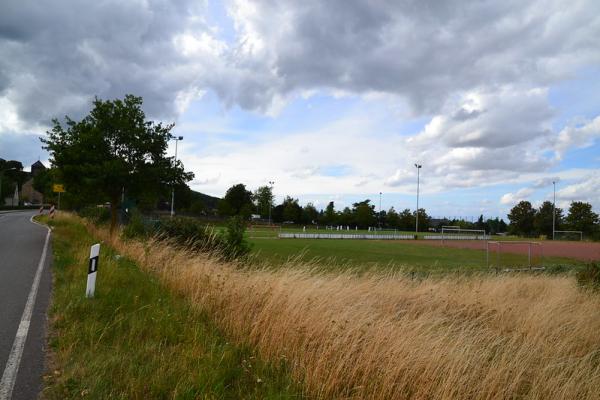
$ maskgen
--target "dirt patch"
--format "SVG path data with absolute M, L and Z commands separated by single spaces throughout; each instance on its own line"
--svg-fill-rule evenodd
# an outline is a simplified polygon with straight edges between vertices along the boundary
M 592 242 L 550 241 L 542 241 L 541 244 L 544 256 L 572 258 L 582 261 L 596 261 L 600 260 L 600 243 Z M 460 240 L 447 240 L 443 243 L 439 240 L 419 240 L 417 244 L 421 244 L 439 247 L 449 247 L 467 249 L 474 249 L 485 250 L 486 246 L 486 241 L 468 240 L 464 241 Z M 527 254 L 528 250 L 528 245 L 520 245 L 515 244 L 501 247 L 503 252 L 518 254 Z

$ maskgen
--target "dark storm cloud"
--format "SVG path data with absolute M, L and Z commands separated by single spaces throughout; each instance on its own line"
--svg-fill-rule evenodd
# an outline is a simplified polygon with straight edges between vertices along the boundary
M 67 114 L 78 117 L 87 109 L 94 95 L 104 98 L 113 98 L 132 93 L 143 96 L 147 113 L 157 117 L 174 115 L 174 100 L 179 91 L 188 89 L 193 78 L 182 71 L 187 61 L 173 47 L 173 35 L 190 27 L 188 15 L 191 11 L 184 2 L 152 1 L 102 1 L 96 2 L 62 1 L 45 2 L 21 0 L 7 0 L 0 5 L 0 88 L 15 107 L 21 121 L 32 124 L 38 123 L 47 124 L 49 119 Z
M 520 1 L 368 1 L 329 0 L 283 1 L 264 0 L 252 2 L 256 12 L 248 13 L 241 0 L 234 3 L 230 11 L 247 35 L 244 39 L 259 37 L 265 44 L 265 50 L 256 54 L 270 61 L 269 67 L 273 72 L 272 85 L 278 85 L 281 92 L 312 88 L 329 88 L 361 93 L 375 91 L 403 95 L 419 111 L 437 111 L 449 95 L 458 91 L 504 84 L 544 85 L 573 72 L 573 63 L 599 62 L 599 54 L 593 37 L 600 37 L 600 3 L 595 1 L 556 2 L 543 0 L 526 2 Z

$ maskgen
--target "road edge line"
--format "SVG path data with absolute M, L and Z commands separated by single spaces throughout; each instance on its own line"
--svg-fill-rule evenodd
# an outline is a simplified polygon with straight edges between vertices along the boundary
M 0 383 L 0 400 L 11 400 L 25 344 L 27 338 L 40 281 L 47 254 L 48 245 L 51 233 L 51 229 L 47 226 L 34 221 L 32 216 L 29 222 L 45 227 L 48 231 L 46 236 L 42 253 L 28 297 L 17 331 Z

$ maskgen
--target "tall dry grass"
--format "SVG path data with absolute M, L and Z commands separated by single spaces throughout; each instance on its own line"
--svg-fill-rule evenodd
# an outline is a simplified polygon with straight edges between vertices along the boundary
M 149 271 L 156 274 L 172 289 L 185 295 L 199 308 L 210 313 L 218 325 L 235 340 L 253 345 L 263 358 L 275 361 L 286 360 L 295 379 L 302 383 L 312 398 L 411 399 L 596 399 L 600 398 L 600 298 L 578 290 L 572 280 L 566 277 L 534 276 L 487 276 L 416 281 L 399 277 L 379 275 L 357 276 L 350 274 L 311 274 L 298 265 L 278 271 L 248 270 L 152 241 L 145 243 L 111 239 L 106 230 L 90 227 L 94 233 Z

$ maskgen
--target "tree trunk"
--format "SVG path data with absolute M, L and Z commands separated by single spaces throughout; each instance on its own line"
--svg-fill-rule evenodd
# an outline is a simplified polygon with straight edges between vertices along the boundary
M 117 209 L 118 203 L 117 205 L 118 200 L 117 198 L 113 198 L 112 200 L 111 198 L 111 217 L 110 232 L 111 236 L 113 235 L 117 226 Z

